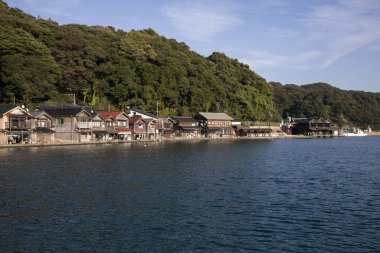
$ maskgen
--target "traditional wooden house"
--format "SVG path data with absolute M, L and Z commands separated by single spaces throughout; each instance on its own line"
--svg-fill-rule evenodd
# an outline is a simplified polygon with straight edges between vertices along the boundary
M 158 129 L 158 136 L 162 138 L 170 139 L 174 139 L 175 138 L 174 127 L 175 121 L 172 119 L 168 117 L 164 117 L 166 118 L 158 118 L 156 124 L 156 129 Z
M 171 118 L 175 121 L 173 128 L 176 136 L 184 138 L 194 138 L 199 137 L 201 132 L 201 128 L 199 125 L 199 121 L 191 117 L 184 117 L 176 116 Z
M 329 119 L 317 118 L 292 118 L 289 124 L 282 128 L 287 133 L 294 135 L 298 135 L 319 136 L 330 136 L 334 135 L 334 133 L 338 131 L 338 125 Z
M 132 131 L 134 141 L 135 140 L 140 140 L 147 139 L 147 122 L 140 116 L 134 115 L 136 116 L 132 116 L 129 121 L 129 127 Z
M 53 143 L 55 138 L 54 122 L 54 118 L 44 111 L 40 111 L 31 111 L 30 113 L 32 117 L 31 124 L 32 133 L 31 136 L 32 143 L 43 144 Z
M 109 140 L 110 139 L 109 135 L 112 134 L 116 134 L 116 130 L 112 129 L 108 129 L 106 126 L 106 122 L 104 118 L 99 114 L 95 112 L 94 113 L 92 117 L 92 132 L 91 130 L 92 135 L 91 138 L 92 140 L 101 141 Z
M 125 112 L 121 111 L 97 111 L 98 114 L 104 119 L 107 132 L 109 133 L 109 138 L 111 138 L 121 140 L 131 140 L 132 138 L 133 131 L 129 127 L 129 120 L 130 120 L 128 116 Z
M 31 127 L 31 119 L 32 115 L 22 106 L 18 106 L 9 104 L 0 104 L 0 144 L 17 143 L 26 143 L 30 141 Z
M 230 137 L 235 135 L 235 132 L 232 127 L 232 122 L 233 118 L 232 118 L 225 113 L 217 113 L 203 112 L 199 112 L 199 113 L 195 118 L 200 121 L 200 125 L 202 128 L 202 133 L 207 137 Z
M 55 141 L 61 141 L 82 142 L 91 140 L 92 122 L 91 123 L 92 115 L 81 107 L 66 107 L 44 106 L 38 106 L 34 111 L 44 111 L 52 117 L 54 118 Z
M 148 118 L 146 119 L 142 119 L 146 122 L 147 126 L 147 138 L 150 140 L 155 140 L 156 138 L 157 133 L 156 126 L 156 120 L 152 118 Z

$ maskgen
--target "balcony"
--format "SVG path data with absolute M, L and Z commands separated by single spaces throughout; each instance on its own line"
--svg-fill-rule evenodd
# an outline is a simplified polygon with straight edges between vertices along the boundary
M 37 121 L 35 124 L 35 130 L 40 131 L 48 131 L 52 129 L 54 127 L 50 121 Z
M 77 122 L 76 124 L 76 128 L 79 129 L 91 129 L 92 127 L 92 122 Z
M 6 130 L 29 130 L 31 127 L 31 122 L 29 121 L 14 121 L 10 122 L 5 122 L 5 126 Z

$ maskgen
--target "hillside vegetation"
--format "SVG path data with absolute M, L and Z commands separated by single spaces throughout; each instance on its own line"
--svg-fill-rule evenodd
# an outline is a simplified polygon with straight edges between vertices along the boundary
M 53 21 L 33 17 L 15 8 L 9 8 L 6 3 L 0 0 L 0 103 L 22 101 L 30 107 L 43 103 L 60 105 L 73 102 L 72 98 L 67 94 L 75 94 L 77 102 L 95 109 L 116 108 L 120 109 L 137 108 L 155 113 L 158 105 L 159 116 L 184 115 L 193 115 L 200 111 L 223 111 L 236 118 L 253 121 L 278 121 L 287 115 L 296 117 L 309 116 L 318 116 L 336 118 L 342 125 L 347 123 L 380 128 L 380 93 L 344 91 L 325 84 L 316 84 L 301 86 L 269 83 L 247 66 L 216 51 L 206 58 L 189 49 L 187 45 L 159 35 L 151 29 L 127 32 L 110 27 L 75 25 L 59 25 Z
M 80 102 L 95 108 L 120 108 L 135 107 L 152 112 L 156 111 L 157 101 L 161 115 L 190 115 L 200 111 L 215 111 L 217 102 L 220 106 L 220 111 L 225 111 L 235 117 L 252 120 L 265 120 L 270 114 L 279 116 L 273 105 L 271 86 L 261 77 L 250 70 L 248 66 L 228 57 L 222 53 L 214 53 L 206 58 L 190 50 L 187 45 L 159 35 L 152 29 L 126 32 L 109 27 L 74 25 L 59 25 L 51 20 L 37 19 L 17 9 L 9 8 L 4 2 L 0 2 L 0 56 L 1 60 L 0 71 L 1 83 L 0 94 L 1 102 L 11 102 L 14 97 L 29 104 L 48 103 L 63 103 L 71 101 L 67 94 L 75 94 Z
M 300 86 L 294 85 L 282 85 L 278 83 L 271 83 L 274 90 L 274 101 L 278 110 L 284 119 L 288 115 L 294 117 L 310 117 L 317 116 L 334 119 L 339 122 L 342 126 L 349 124 L 353 124 L 365 128 L 369 126 L 376 129 L 380 129 L 380 94 L 367 92 L 355 91 L 344 91 L 324 83 L 318 83 Z

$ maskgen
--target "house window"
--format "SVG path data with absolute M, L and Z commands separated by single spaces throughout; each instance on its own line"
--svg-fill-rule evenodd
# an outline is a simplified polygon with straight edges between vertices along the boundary
M 127 124 L 127 122 L 125 121 L 117 121 L 117 126 L 126 126 Z
M 101 122 L 97 121 L 93 121 L 92 124 L 93 122 L 93 127 L 101 127 Z
M 63 125 L 64 123 L 64 118 L 57 118 L 56 121 L 56 125 Z

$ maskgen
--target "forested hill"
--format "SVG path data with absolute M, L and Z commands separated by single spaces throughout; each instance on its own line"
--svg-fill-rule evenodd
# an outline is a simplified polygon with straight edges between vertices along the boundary
M 24 101 L 29 107 L 40 103 L 61 104 L 73 101 L 67 94 L 76 94 L 77 102 L 96 108 L 116 108 L 125 109 L 129 106 L 155 112 L 157 101 L 161 115 L 190 115 L 200 111 L 215 111 L 217 102 L 220 106 L 220 111 L 227 111 L 231 116 L 243 119 L 258 120 L 266 120 L 270 114 L 273 118 L 279 115 L 272 102 L 273 94 L 272 87 L 261 77 L 249 69 L 249 67 L 221 53 L 214 53 L 206 58 L 190 50 L 187 45 L 159 35 L 152 29 L 126 32 L 109 27 L 76 25 L 59 25 L 53 21 L 32 17 L 15 8 L 9 8 L 6 3 L 0 1 L 0 103 L 13 101 L 13 98 Z
M 58 105 L 72 103 L 72 98 L 67 94 L 76 94 L 77 102 L 95 109 L 116 108 L 125 109 L 129 107 L 142 109 L 154 113 L 158 102 L 159 116 L 180 115 L 193 115 L 200 111 L 216 111 L 218 103 L 221 111 L 226 111 L 230 116 L 246 120 L 280 120 L 281 116 L 320 116 L 338 119 L 341 124 L 350 123 L 380 129 L 380 93 L 344 91 L 325 84 L 316 84 L 301 86 L 274 83 L 268 84 L 265 79 L 250 70 L 248 66 L 228 57 L 222 53 L 213 53 L 208 57 L 204 57 L 190 50 L 187 45 L 159 35 L 151 29 L 127 32 L 110 27 L 75 25 L 59 25 L 54 21 L 41 19 L 25 14 L 21 10 L 8 7 L 6 3 L 0 0 L 0 103 L 11 103 L 14 98 L 18 101 L 24 101 L 29 108 L 41 103 Z
M 341 125 L 352 124 L 365 128 L 369 126 L 375 129 L 380 129 L 380 93 L 374 93 L 358 91 L 347 91 L 336 88 L 324 83 L 318 83 L 300 86 L 294 85 L 282 85 L 279 83 L 271 83 L 274 90 L 274 101 L 278 110 L 285 119 L 287 115 L 295 117 L 309 117 L 318 116 L 336 119 Z

